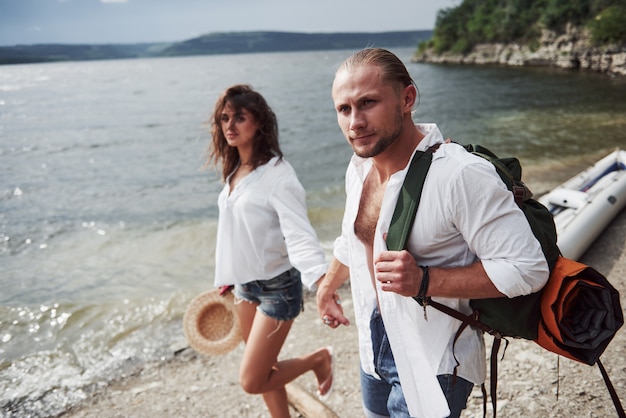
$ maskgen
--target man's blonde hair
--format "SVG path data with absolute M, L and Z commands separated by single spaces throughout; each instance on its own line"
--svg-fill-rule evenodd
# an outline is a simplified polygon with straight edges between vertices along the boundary
M 389 51 L 381 48 L 367 48 L 353 54 L 342 63 L 337 70 L 337 72 L 344 70 L 351 71 L 361 66 L 365 66 L 374 65 L 380 68 L 383 80 L 396 84 L 400 90 L 410 85 L 417 87 L 404 64 L 396 55 Z

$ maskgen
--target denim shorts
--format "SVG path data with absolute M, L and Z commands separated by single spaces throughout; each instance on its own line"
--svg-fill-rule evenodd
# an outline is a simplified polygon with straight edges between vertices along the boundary
M 268 316 L 277 320 L 288 321 L 296 318 L 303 309 L 303 289 L 300 272 L 296 268 L 292 268 L 269 280 L 261 280 L 253 281 L 240 285 L 235 285 L 234 293 L 237 298 L 253 303 L 259 304 L 258 309 Z
M 395 363 L 384 326 L 379 312 L 376 308 L 370 320 L 375 368 L 381 380 L 366 374 L 361 368 L 360 375 L 364 411 L 367 418 L 397 417 L 410 417 L 408 409 L 401 386 Z M 462 410 L 466 408 L 466 402 L 473 388 L 473 384 L 457 376 L 454 380 L 452 375 L 438 375 L 438 380 L 446 398 L 451 412 L 450 417 L 459 417 Z

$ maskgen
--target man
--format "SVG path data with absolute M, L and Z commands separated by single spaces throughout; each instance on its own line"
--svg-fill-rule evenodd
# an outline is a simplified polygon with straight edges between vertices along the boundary
M 469 298 L 512 297 L 537 291 L 548 281 L 548 267 L 540 247 L 523 214 L 490 163 L 467 152 L 457 144 L 447 143 L 435 124 L 413 124 L 412 113 L 418 92 L 402 61 L 389 51 L 373 48 L 360 51 L 347 59 L 336 72 L 332 92 L 338 123 L 354 152 L 346 173 L 346 203 L 341 236 L 335 241 L 334 258 L 327 274 L 318 284 L 317 302 L 320 315 L 328 326 L 349 325 L 336 295 L 337 288 L 350 277 L 360 348 L 362 394 L 365 414 L 369 417 L 430 417 L 459 416 L 474 385 L 484 382 L 486 367 L 484 342 L 480 333 L 468 327 L 452 345 L 460 322 L 431 308 L 424 309 L 412 298 L 420 293 L 466 313 L 470 313 Z M 436 143 L 443 143 L 434 154 L 406 251 L 387 251 L 385 239 L 401 186 L 414 151 L 424 151 Z

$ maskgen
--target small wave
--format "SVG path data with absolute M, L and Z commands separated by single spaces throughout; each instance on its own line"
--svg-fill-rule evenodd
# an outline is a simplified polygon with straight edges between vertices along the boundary
M 58 305 L 53 307 L 15 308 L 9 312 L 0 308 L 1 324 L 6 320 L 20 323 L 32 329 L 36 322 L 41 326 L 31 336 L 32 342 L 24 341 L 24 337 L 9 340 L 4 345 L 22 346 L 20 355 L 17 348 L 13 350 L 18 356 L 8 360 L 5 352 L 0 367 L 0 407 L 5 417 L 45 417 L 56 416 L 78 404 L 99 391 L 111 381 L 131 372 L 145 362 L 172 357 L 175 351 L 169 347 L 180 346 L 183 340 L 181 320 L 186 301 L 191 298 L 192 292 L 177 291 L 162 299 L 152 298 L 127 299 L 104 304 Z M 53 311 L 69 313 L 64 327 L 60 327 L 54 332 L 44 329 L 44 324 L 54 317 Z M 58 341 L 48 348 L 36 337 L 43 334 L 54 334 L 48 339 Z M 17 335 L 28 336 L 29 332 L 19 331 Z

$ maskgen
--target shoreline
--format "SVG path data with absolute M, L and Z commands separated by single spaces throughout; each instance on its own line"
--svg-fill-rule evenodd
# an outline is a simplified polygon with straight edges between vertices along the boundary
M 189 418 L 202 417 L 269 417 L 261 397 L 247 394 L 238 385 L 238 365 L 244 348 L 241 343 L 237 348 L 224 356 L 214 357 L 201 356 L 190 349 L 183 350 L 170 360 L 147 364 L 131 375 L 108 385 L 81 405 L 60 415 L 67 418 L 98 418 L 177 416 Z M 498 361 L 498 411 L 502 416 L 515 417 L 542 416 L 598 417 L 615 415 L 615 410 L 598 368 L 566 359 L 561 359 L 530 341 L 513 340 L 507 349 L 505 358 Z M 307 292 L 305 296 L 305 310 L 296 321 L 285 345 L 281 357 L 286 358 L 310 351 L 320 346 L 333 345 L 335 352 L 335 377 L 334 392 L 326 405 L 340 417 L 362 416 L 359 385 L 356 327 L 352 325 L 334 330 L 324 327 L 317 315 L 313 293 Z M 580 260 L 605 275 L 620 292 L 622 307 L 626 306 L 626 208 L 616 217 L 602 235 Z M 623 326 L 609 345 L 601 358 L 622 403 L 626 405 L 626 330 Z M 482 392 L 475 386 L 462 417 L 482 417 Z M 316 392 L 316 382 L 313 373 L 307 373 L 295 381 L 312 395 Z M 345 284 L 339 291 L 349 317 L 353 318 L 349 285 Z M 488 335 L 485 339 L 488 353 L 492 339 Z M 301 417 L 300 413 L 293 408 L 292 417 Z M 492 409 L 488 402 L 488 415 Z

